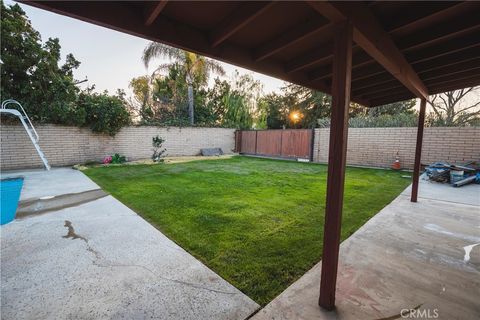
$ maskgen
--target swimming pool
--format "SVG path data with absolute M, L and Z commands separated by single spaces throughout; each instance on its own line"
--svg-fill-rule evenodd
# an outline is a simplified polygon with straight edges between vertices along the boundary
M 6 224 L 14 220 L 19 201 L 24 179 L 23 177 L 12 177 L 10 178 L 1 179 L 0 186 L 0 225 Z

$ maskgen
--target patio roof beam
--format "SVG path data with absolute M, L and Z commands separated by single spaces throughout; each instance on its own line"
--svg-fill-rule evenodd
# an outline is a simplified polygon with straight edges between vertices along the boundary
M 467 55 L 466 50 L 477 50 L 480 46 L 480 41 L 472 40 L 476 37 L 468 37 L 465 39 L 455 39 L 449 43 L 436 46 L 433 48 L 420 49 L 405 55 L 411 65 L 416 67 L 417 63 L 425 63 L 432 60 L 462 52 L 464 52 L 460 55 Z M 361 66 L 365 66 L 373 63 L 376 61 L 362 51 L 358 56 L 354 56 L 352 69 L 354 70 Z M 310 74 L 310 78 L 313 80 L 329 79 L 332 75 L 331 70 L 325 70 L 313 70 Z M 302 61 L 303 57 L 299 57 L 299 61 Z M 458 58 L 452 58 L 453 62 Z M 312 65 L 316 61 L 311 61 Z M 387 74 L 389 72 L 385 71 L 383 73 Z M 478 34 L 478 38 L 480 38 L 480 34 Z
M 433 78 L 430 82 L 430 80 L 426 80 L 427 86 L 431 88 L 436 88 L 442 86 L 446 86 L 455 84 L 459 80 L 463 80 L 472 82 L 474 80 L 478 80 L 480 78 L 478 70 L 480 69 L 480 66 L 475 69 L 466 71 L 459 72 L 457 75 L 460 73 L 463 75 L 452 80 L 451 75 Z M 381 92 L 375 93 L 370 93 L 367 95 L 363 95 L 364 99 L 368 98 L 370 100 L 377 100 L 383 98 L 387 98 L 390 96 L 398 94 L 406 93 L 405 88 L 401 86 L 397 86 L 397 88 L 392 88 L 381 90 Z
M 146 26 L 150 26 L 157 18 L 165 7 L 168 2 L 168 0 L 161 0 L 159 1 L 153 2 L 149 2 L 148 6 L 145 7 L 145 13 L 144 11 L 145 19 L 145 24 Z
M 428 98 L 428 90 L 390 37 L 387 32 L 382 29 L 381 25 L 369 9 L 369 8 L 358 2 L 307 2 L 317 11 L 332 21 L 339 21 L 342 17 L 351 21 L 354 27 L 354 41 L 413 93 L 419 97 Z
M 440 43 L 441 48 L 438 49 L 438 54 L 434 55 L 426 53 L 425 57 L 422 52 L 418 52 L 416 51 L 411 54 L 407 54 L 407 57 L 410 56 L 412 57 L 407 60 L 411 61 L 410 64 L 416 68 L 414 69 L 425 71 L 421 66 L 417 66 L 418 63 L 430 61 L 432 65 L 435 62 L 431 60 L 433 60 L 446 56 L 457 53 L 460 57 L 451 58 L 454 63 L 461 60 L 460 56 L 465 56 L 469 53 L 476 51 L 480 46 L 480 42 L 465 44 L 467 45 L 460 44 L 459 41 L 454 41 L 454 43 L 448 44 Z M 444 67 L 445 63 L 449 63 L 441 60 Z M 325 79 L 325 77 L 317 77 L 320 79 Z M 468 51 L 469 48 L 473 51 Z M 418 53 L 421 56 L 417 57 Z M 440 64 L 437 61 L 436 65 Z M 388 73 L 385 70 L 384 73 Z M 418 74 L 422 74 L 419 71 Z M 429 48 L 429 49 L 431 53 L 431 49 Z M 409 48 L 405 49 L 408 50 Z
M 468 2 L 463 2 L 433 13 L 413 21 L 407 22 L 403 24 L 388 31 L 389 34 L 394 35 L 404 32 L 408 29 L 411 29 L 420 25 L 425 25 L 432 22 L 443 18 L 443 19 L 455 13 L 466 7 Z M 286 72 L 292 72 L 306 68 L 321 61 L 326 58 L 331 58 L 331 55 L 325 57 L 321 57 L 324 55 L 317 55 L 310 53 L 305 54 L 305 55 L 292 60 L 289 64 L 294 66 L 294 67 L 286 65 Z M 366 64 L 373 63 L 375 60 L 368 56 L 368 60 L 364 63 Z M 331 76 L 331 72 L 327 74 L 319 75 L 319 79 Z M 354 70 L 356 66 L 354 62 L 353 66 Z M 353 48 L 355 49 L 356 45 L 354 44 Z
M 348 115 L 350 100 L 352 63 L 352 50 L 353 28 L 350 22 L 344 21 L 338 25 L 338 30 L 335 36 L 334 47 L 331 121 L 328 163 L 328 171 L 325 216 L 322 262 L 319 305 L 327 310 L 332 310 L 335 306 L 335 297 L 339 250 L 340 243 L 344 185 L 346 160 L 348 129 Z
M 411 202 L 417 202 L 418 194 L 419 177 L 420 173 L 421 165 L 421 155 L 423 140 L 423 136 L 425 117 L 426 103 L 426 99 L 422 98 L 421 100 L 419 114 L 416 145 L 414 166 L 412 182 L 411 197 Z
M 470 87 L 477 86 L 480 81 L 480 77 L 470 79 L 469 80 L 465 80 L 460 83 L 457 81 L 452 81 L 448 83 L 437 84 L 437 85 L 430 87 L 429 85 L 430 94 L 437 94 L 445 92 L 450 91 L 458 90 L 466 87 Z M 371 107 L 374 107 L 384 105 L 390 103 L 392 97 L 398 101 L 403 101 L 414 98 L 410 93 L 406 92 L 401 94 L 391 94 L 387 97 L 379 98 L 368 97 Z
M 455 80 L 443 83 L 432 85 L 434 86 L 429 86 L 429 91 L 431 95 L 460 89 L 467 87 L 477 86 L 480 81 L 480 76 L 469 79 L 465 79 L 461 84 Z M 387 96 L 379 97 L 368 97 L 371 107 L 374 107 L 390 103 L 392 97 L 398 101 L 402 101 L 414 98 L 408 91 L 403 93 L 392 93 Z
M 264 12 L 274 4 L 273 0 L 272 2 L 246 2 L 243 4 L 241 4 L 239 8 L 221 22 L 210 34 L 210 36 L 212 47 L 216 47 L 222 43 L 257 17 Z
M 440 59 L 442 63 L 437 63 L 439 62 L 427 64 L 417 66 L 415 63 L 412 63 L 417 69 L 422 70 L 416 73 L 425 81 L 429 79 L 434 75 L 454 74 L 463 71 L 477 68 L 479 64 L 480 50 L 476 49 L 471 51 L 478 51 L 477 57 L 472 58 L 471 52 L 467 52 L 467 54 L 462 55 L 462 52 L 446 59 Z M 376 66 L 372 66 L 367 69 L 367 65 L 362 72 L 358 74 L 356 73 L 352 80 L 354 81 L 371 77 L 385 73 L 383 68 Z M 353 91 L 357 93 L 357 90 Z
M 314 34 L 319 34 L 323 32 L 331 32 L 333 29 L 333 24 L 323 22 L 318 19 L 314 19 L 316 20 L 311 20 L 291 30 L 284 33 L 280 36 L 260 46 L 254 53 L 254 58 L 257 62 L 269 57 L 274 54 L 284 49 L 297 43 Z
M 445 75 L 447 71 L 452 73 L 449 74 L 454 74 L 465 71 L 478 68 L 477 63 L 475 63 L 476 58 L 468 57 L 465 61 L 460 58 L 456 61 L 447 62 L 442 65 L 436 64 L 429 69 L 423 70 L 418 72 L 418 75 L 421 76 L 423 83 L 436 77 Z M 375 67 L 371 67 L 371 72 L 366 72 L 362 74 L 356 74 L 352 79 L 353 82 L 365 79 L 365 85 L 355 85 L 355 89 L 353 92 L 354 96 L 361 95 L 366 92 L 372 93 L 373 92 L 367 88 L 376 87 L 388 83 L 392 83 L 392 88 L 396 88 L 398 83 L 396 80 L 391 78 L 389 73 L 383 71 Z M 309 78 L 313 81 L 323 79 L 329 79 L 325 76 L 319 77 L 311 77 Z M 380 79 L 377 82 L 376 79 Z
M 439 67 L 438 64 L 430 69 L 418 73 L 422 76 L 424 82 L 430 80 L 443 77 L 447 74 L 449 75 L 454 74 L 465 72 L 472 70 L 476 70 L 480 69 L 480 58 L 468 58 L 467 60 L 450 63 L 446 63 Z M 397 82 L 393 83 L 393 80 L 379 85 L 375 85 L 375 91 L 368 90 L 362 89 L 352 91 L 357 96 L 361 96 L 367 93 L 371 95 L 375 95 L 376 93 L 390 90 L 403 87 Z

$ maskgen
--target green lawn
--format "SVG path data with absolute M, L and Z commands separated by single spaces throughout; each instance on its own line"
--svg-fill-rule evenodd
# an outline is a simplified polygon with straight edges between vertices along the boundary
M 325 165 L 242 157 L 234 157 L 229 159 L 200 161 L 172 164 L 146 165 L 131 165 L 89 168 L 84 172 L 104 189 L 142 216 L 173 240 L 260 304 L 265 305 L 321 259 L 327 170 Z M 357 168 L 347 168 L 343 218 L 342 239 L 345 239 L 391 201 L 409 184 L 410 180 L 401 177 L 400 173 L 391 171 Z

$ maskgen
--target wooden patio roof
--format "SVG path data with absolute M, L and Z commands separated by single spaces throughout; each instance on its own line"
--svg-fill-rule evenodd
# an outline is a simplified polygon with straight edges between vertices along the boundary
M 348 19 L 354 27 L 351 93 L 352 100 L 367 106 L 375 106 L 418 97 L 425 98 L 430 94 L 479 85 L 480 79 L 480 2 L 394 2 L 372 1 L 350 2 L 324 2 L 302 1 L 283 2 L 207 1 L 165 1 L 22 1 L 27 4 L 106 27 L 194 52 L 274 77 L 328 93 L 331 93 L 333 50 L 333 41 L 339 22 Z

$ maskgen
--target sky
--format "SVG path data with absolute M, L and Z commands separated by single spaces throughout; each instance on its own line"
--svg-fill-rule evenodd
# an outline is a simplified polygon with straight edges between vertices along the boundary
M 132 78 L 151 73 L 156 65 L 167 62 L 169 60 L 158 59 L 151 64 L 150 68 L 146 69 L 141 59 L 143 50 L 150 41 L 81 21 L 22 4 L 19 4 L 26 13 L 30 20 L 32 25 L 42 35 L 42 41 L 46 41 L 49 37 L 54 38 L 59 38 L 61 47 L 62 59 L 70 52 L 82 63 L 74 74 L 76 80 L 84 80 L 87 76 L 88 82 L 79 85 L 83 87 L 94 84 L 97 92 L 107 90 L 113 94 L 118 88 L 126 90 L 127 94 L 131 92 L 128 85 Z M 249 73 L 263 84 L 264 92 L 267 93 L 277 91 L 284 85 L 283 81 L 228 64 L 222 62 L 227 78 L 232 76 L 236 68 L 242 74 Z M 16 3 L 10 0 L 6 0 L 4 4 L 9 5 Z

